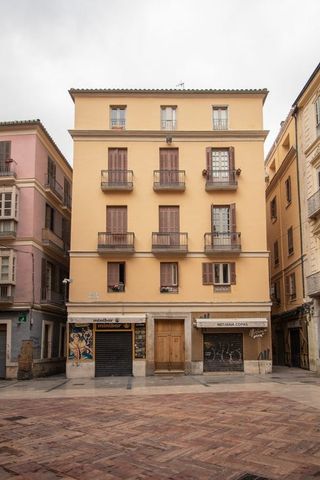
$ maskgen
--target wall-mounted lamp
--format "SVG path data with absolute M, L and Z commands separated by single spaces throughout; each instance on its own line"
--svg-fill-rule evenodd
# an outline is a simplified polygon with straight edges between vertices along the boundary
M 208 172 L 206 171 L 208 170 L 204 169 L 202 171 L 202 176 L 205 177 L 206 177 Z
M 239 176 L 240 176 L 241 172 L 241 170 L 239 167 L 236 171 L 236 175 Z
M 166 138 L 166 142 L 169 146 L 172 142 L 172 137 L 168 136 Z
M 62 281 L 62 283 L 66 285 L 67 284 L 68 284 L 72 283 L 72 279 L 70 278 L 64 278 Z

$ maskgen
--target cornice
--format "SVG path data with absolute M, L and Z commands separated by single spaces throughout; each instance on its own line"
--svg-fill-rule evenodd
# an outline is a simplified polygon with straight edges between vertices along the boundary
M 86 138 L 110 138 L 115 139 L 148 138 L 165 140 L 169 135 L 172 139 L 172 143 L 176 139 L 182 139 L 189 138 L 218 140 L 225 139 L 248 139 L 252 138 L 261 140 L 265 140 L 269 132 L 265 130 L 248 130 L 204 131 L 181 131 L 137 130 L 123 130 L 119 131 L 111 130 L 97 130 L 76 129 L 68 131 L 74 140 Z

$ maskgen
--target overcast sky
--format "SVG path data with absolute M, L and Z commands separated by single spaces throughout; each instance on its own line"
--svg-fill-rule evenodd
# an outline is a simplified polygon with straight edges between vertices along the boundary
M 277 133 L 280 123 L 286 116 L 293 102 L 320 60 L 320 35 L 319 30 L 320 0 L 10 0 L 0 0 L 1 27 L 0 32 L 0 121 L 40 119 L 68 160 L 72 164 L 72 142 L 67 130 L 73 127 L 73 103 L 68 93 L 68 88 L 175 88 L 182 80 L 187 88 L 267 88 L 270 92 L 264 108 L 264 127 L 270 131 L 265 150 L 269 148 Z

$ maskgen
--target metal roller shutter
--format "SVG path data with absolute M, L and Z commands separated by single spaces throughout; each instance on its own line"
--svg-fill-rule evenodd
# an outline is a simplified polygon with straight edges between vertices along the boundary
M 95 341 L 95 377 L 106 376 L 123 376 L 132 375 L 132 332 L 96 332 Z
M 243 335 L 240 333 L 229 333 L 231 334 L 223 333 L 204 333 L 204 372 L 225 371 L 244 371 L 243 356 Z

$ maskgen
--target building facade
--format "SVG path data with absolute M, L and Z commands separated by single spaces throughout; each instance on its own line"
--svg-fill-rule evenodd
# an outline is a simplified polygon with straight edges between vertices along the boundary
M 27 378 L 63 371 L 65 367 L 66 339 L 66 318 L 65 297 L 63 279 L 69 277 L 68 251 L 70 242 L 72 169 L 39 120 L 18 122 L 0 122 L 0 333 L 0 377 L 9 378 Z
M 266 159 L 267 186 L 266 192 L 268 248 L 271 252 L 270 271 L 270 278 L 272 305 L 272 338 L 274 363 L 319 371 L 319 309 L 320 287 L 320 245 L 319 241 L 320 223 L 320 146 L 319 142 L 320 128 L 320 71 L 318 66 L 300 93 L 280 131 Z
M 262 110 L 267 90 L 81 90 L 71 89 L 70 93 L 75 105 L 75 126 L 71 132 L 74 142 L 74 182 L 70 276 L 72 280 L 68 305 L 69 346 L 67 364 L 67 377 L 126 375 L 144 376 L 160 372 L 180 372 L 196 374 L 219 371 L 270 372 L 271 366 L 270 300 L 268 285 L 268 258 L 265 223 L 263 145 L 266 135 L 262 122 Z

